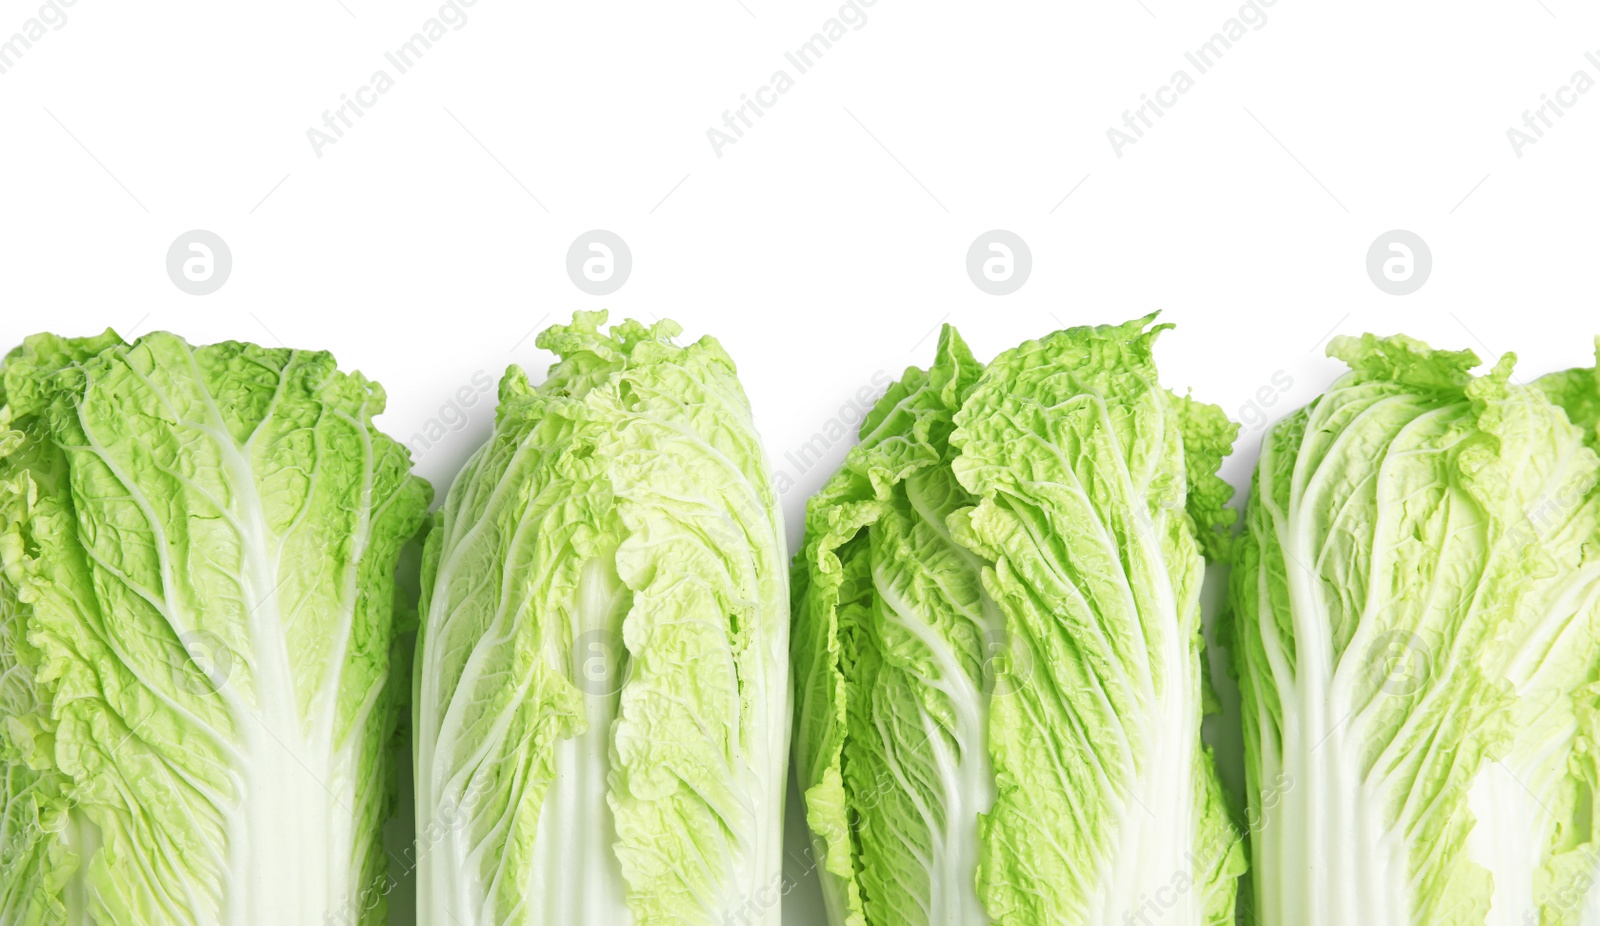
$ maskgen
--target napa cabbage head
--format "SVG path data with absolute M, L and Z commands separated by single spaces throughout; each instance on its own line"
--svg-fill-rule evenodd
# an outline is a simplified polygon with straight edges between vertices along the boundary
M 1278 423 L 1265 437 L 1232 579 L 1232 651 L 1241 689 L 1255 833 L 1253 915 L 1264 925 L 1346 926 L 1600 923 L 1585 892 L 1595 875 L 1593 737 L 1600 644 L 1600 527 L 1592 370 L 1563 373 L 1532 386 L 1517 383 L 1510 354 L 1481 375 L 1473 353 L 1435 350 L 1411 338 L 1335 338 L 1328 352 L 1351 367 L 1322 397 Z
M 424 614 L 414 681 L 421 926 L 713 926 L 778 923 L 783 892 L 781 828 L 789 733 L 787 580 L 781 514 L 749 408 L 731 359 L 711 337 L 678 347 L 676 324 L 626 322 L 603 332 L 605 313 L 578 313 L 572 323 L 541 332 L 537 343 L 561 358 L 538 387 L 514 366 L 502 381 L 494 433 L 457 478 L 439 515 L 424 556 Z
M 361 375 L 340 373 L 329 354 L 228 343 L 196 348 L 165 332 L 127 343 L 109 332 L 96 338 L 31 337 L 0 365 L 0 919 L 7 924 L 146 923 L 239 926 L 262 924 L 384 922 L 380 826 L 395 804 L 394 736 L 405 687 L 392 662 L 396 630 L 396 561 L 425 518 L 430 490 L 410 474 L 406 451 L 372 426 L 385 394 Z
M 1210 697 L 1202 657 L 1199 593 L 1204 571 L 1202 547 L 1221 550 L 1229 488 L 1215 475 L 1237 429 L 1216 409 L 1167 392 L 1158 382 L 1151 352 L 1162 327 L 1145 318 L 1122 325 L 1060 331 L 979 364 L 954 329 L 944 328 L 930 369 L 908 369 L 863 422 L 859 445 L 808 507 L 805 547 L 794 564 L 797 766 L 834 926 L 946 926 L 1232 922 L 1236 880 L 1245 864 L 1200 727 Z

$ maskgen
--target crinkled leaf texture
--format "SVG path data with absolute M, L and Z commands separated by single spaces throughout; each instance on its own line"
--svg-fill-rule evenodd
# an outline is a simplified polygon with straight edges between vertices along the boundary
M 1204 568 L 1200 545 L 1222 549 L 1229 489 L 1215 473 L 1237 430 L 1217 409 L 1175 396 L 1159 386 L 1150 351 L 1162 327 L 1145 318 L 1119 326 L 1070 329 L 1010 350 L 982 369 L 953 329 L 945 328 L 931 369 L 908 369 L 862 424 L 860 444 L 808 508 L 806 545 L 794 566 L 798 768 L 832 922 L 839 926 L 1120 926 L 1128 922 L 1230 924 L 1244 850 L 1232 828 L 1200 725 L 1207 698 L 1198 597 Z
M 1481 376 L 1471 352 L 1440 352 L 1407 337 L 1337 338 L 1328 350 L 1352 368 L 1317 401 L 1281 421 L 1265 438 L 1232 577 L 1230 646 L 1242 693 L 1254 836 L 1254 917 L 1266 926 L 1414 926 L 1600 923 L 1584 891 L 1594 878 L 1596 666 L 1600 641 L 1600 505 L 1593 411 L 1597 402 L 1593 370 L 1559 374 L 1530 387 L 1513 383 L 1511 355 Z
M 385 398 L 377 384 L 338 371 L 330 355 L 229 342 L 196 349 L 163 332 L 126 344 L 110 333 L 86 340 L 34 335 L 0 369 L 0 876 L 0 921 L 9 924 L 157 924 L 238 926 L 384 922 L 380 826 L 394 805 L 394 730 L 404 698 L 403 674 L 391 674 L 396 564 L 401 546 L 425 521 L 430 490 L 410 474 L 406 451 L 371 425 Z
M 712 926 L 778 923 L 781 897 L 781 827 L 790 719 L 786 558 L 778 500 L 734 365 L 715 339 L 675 346 L 676 324 L 626 322 L 603 334 L 604 313 L 578 313 L 572 324 L 545 330 L 537 343 L 561 356 L 537 389 L 517 367 L 502 380 L 495 432 L 457 477 L 423 557 L 425 612 L 414 679 L 420 922 L 425 926 Z

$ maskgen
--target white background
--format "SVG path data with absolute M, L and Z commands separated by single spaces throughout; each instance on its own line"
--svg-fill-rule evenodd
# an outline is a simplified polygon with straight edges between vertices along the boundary
M 881 0 L 803 76 L 785 59 L 840 9 L 817 0 L 554 4 L 481 0 L 337 142 L 316 154 L 306 132 L 389 63 L 383 58 L 439 11 L 437 0 L 291 0 L 270 4 L 75 2 L 64 26 L 45 34 L 1 78 L 0 345 L 34 331 L 173 330 L 198 343 L 232 338 L 327 349 L 388 387 L 385 429 L 408 440 L 479 372 L 549 364 L 528 333 L 584 307 L 681 321 L 689 338 L 714 333 L 737 360 L 776 467 L 877 373 L 928 361 L 939 322 L 956 324 L 982 358 L 1063 325 L 1115 322 L 1160 308 L 1179 327 L 1162 339 L 1163 378 L 1253 424 L 1310 400 L 1340 369 L 1321 354 L 1329 334 L 1403 331 L 1441 346 L 1520 354 L 1519 378 L 1588 361 L 1600 322 L 1593 279 L 1600 92 L 1588 92 L 1518 158 L 1506 132 L 1582 70 L 1599 80 L 1600 21 L 1575 0 L 1513 0 L 1491 5 L 1280 0 L 1203 76 L 1184 58 L 1239 12 L 1237 2 L 1156 0 L 967 4 Z M 620 233 L 634 253 L 632 278 L 606 299 L 581 294 L 564 271 L 568 244 L 592 227 Z M 964 272 L 967 245 L 989 228 L 1014 230 L 1032 246 L 1033 276 L 1009 297 L 983 295 Z M 168 244 L 193 227 L 219 233 L 233 249 L 233 276 L 209 297 L 180 293 L 164 271 Z M 1381 293 L 1364 271 L 1368 244 L 1393 227 L 1418 232 L 1432 248 L 1432 277 L 1409 297 Z M 493 421 L 488 395 L 418 465 L 441 491 Z M 715 154 L 705 132 L 785 68 L 796 82 L 739 142 Z M 1137 143 L 1115 155 L 1106 132 L 1183 68 L 1195 82 Z M 844 454 L 839 444 L 784 497 L 794 540 L 805 499 Z M 38 13 L 38 0 L 0 0 L 0 39 Z M 1226 473 L 1243 486 L 1261 431 L 1250 427 Z M 815 924 L 802 887 L 791 899 L 789 923 Z

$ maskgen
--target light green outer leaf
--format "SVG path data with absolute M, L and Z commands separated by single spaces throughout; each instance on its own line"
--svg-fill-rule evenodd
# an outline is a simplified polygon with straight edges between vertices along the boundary
M 1600 467 L 1587 454 L 1567 453 L 1565 479 L 1549 479 L 1554 489 L 1528 503 L 1529 529 L 1550 556 L 1549 579 L 1520 611 L 1520 620 L 1507 639 L 1515 645 L 1506 666 L 1522 697 L 1515 726 L 1518 732 L 1504 770 L 1525 778 L 1530 785 L 1517 803 L 1499 802 L 1501 807 L 1524 810 L 1523 819 L 1546 825 L 1532 828 L 1532 843 L 1546 855 L 1546 864 L 1529 879 L 1518 879 L 1513 912 L 1537 905 L 1540 926 L 1588 926 L 1600 921 L 1600 842 L 1595 836 L 1600 830 L 1600 733 L 1600 534 Z M 1566 416 L 1591 452 L 1600 446 L 1600 369 L 1597 365 L 1547 375 L 1534 382 Z M 1537 790 L 1538 812 L 1527 806 L 1528 790 Z M 1536 418 L 1529 427 L 1565 431 Z M 1504 789 L 1505 775 L 1493 783 Z
M 87 360 L 102 349 L 123 343 L 110 331 L 95 338 L 65 339 L 43 334 L 31 338 L 27 347 L 15 349 L 0 368 L 0 922 L 45 926 L 69 923 L 65 892 L 82 861 L 69 844 L 73 802 L 68 796 L 70 780 L 54 766 L 55 739 L 49 689 L 36 679 L 42 656 L 28 640 L 31 607 L 18 600 L 19 584 L 26 579 L 27 526 L 43 505 L 59 507 L 67 489 L 66 460 L 49 439 L 43 412 L 49 401 L 45 383 L 59 368 Z
M 50 766 L 51 735 L 39 719 L 45 714 L 47 693 L 39 690 L 31 666 L 38 663 L 26 640 L 23 611 L 10 584 L 0 580 L 0 922 L 22 926 L 54 926 L 68 921 L 62 893 L 79 860 L 62 837 L 71 805 L 65 795 L 67 780 Z
M 956 418 L 957 475 L 982 501 L 967 519 L 972 546 L 996 564 L 984 581 L 1005 612 L 1012 653 L 1025 647 L 1032 672 L 1011 682 L 1007 697 L 997 697 L 989 741 L 1001 787 L 994 809 L 985 817 L 982 880 L 987 905 L 1000 923 L 1121 923 L 1129 916 L 1161 914 L 1173 922 L 1222 923 L 1231 920 L 1236 877 L 1244 871 L 1242 850 L 1231 832 L 1211 756 L 1200 740 L 1199 721 L 1205 699 L 1199 597 L 1204 569 L 1188 507 L 1191 474 L 1205 481 L 1195 509 L 1208 512 L 1204 532 L 1223 522 L 1214 469 L 1188 470 L 1186 438 L 1197 441 L 1196 465 L 1215 468 L 1236 432 L 1219 411 L 1174 398 L 1157 383 L 1151 352 L 1160 327 L 1147 318 L 1116 326 L 1060 332 L 996 357 Z M 1030 893 L 1017 882 L 1036 879 L 1053 887 L 1052 894 Z
M 936 361 L 928 372 L 909 368 L 862 423 L 860 445 L 848 455 L 846 464 L 808 505 L 806 546 L 793 567 L 795 634 L 793 646 L 797 696 L 796 727 L 797 766 L 806 800 L 807 818 L 822 866 L 825 898 L 832 923 L 862 926 L 869 921 L 862 894 L 862 879 L 876 880 L 883 911 L 872 916 L 875 923 L 927 900 L 900 889 L 896 873 L 868 872 L 859 859 L 862 850 L 892 866 L 894 840 L 915 838 L 909 833 L 896 833 L 885 803 L 881 814 L 861 813 L 859 795 L 869 792 L 877 801 L 910 795 L 881 762 L 871 763 L 872 745 L 860 746 L 856 761 L 847 771 L 845 753 L 852 725 L 869 724 L 874 712 L 860 694 L 871 686 L 846 674 L 862 664 L 853 638 L 871 642 L 871 566 L 863 551 L 842 550 L 862 531 L 885 517 L 905 491 L 897 486 L 911 475 L 947 467 L 948 437 L 960 396 L 982 372 L 955 331 L 947 327 L 940 336 Z M 852 844 L 858 830 L 865 828 L 864 847 Z M 928 734 L 915 733 L 913 746 Z M 919 883 L 927 891 L 927 875 Z

